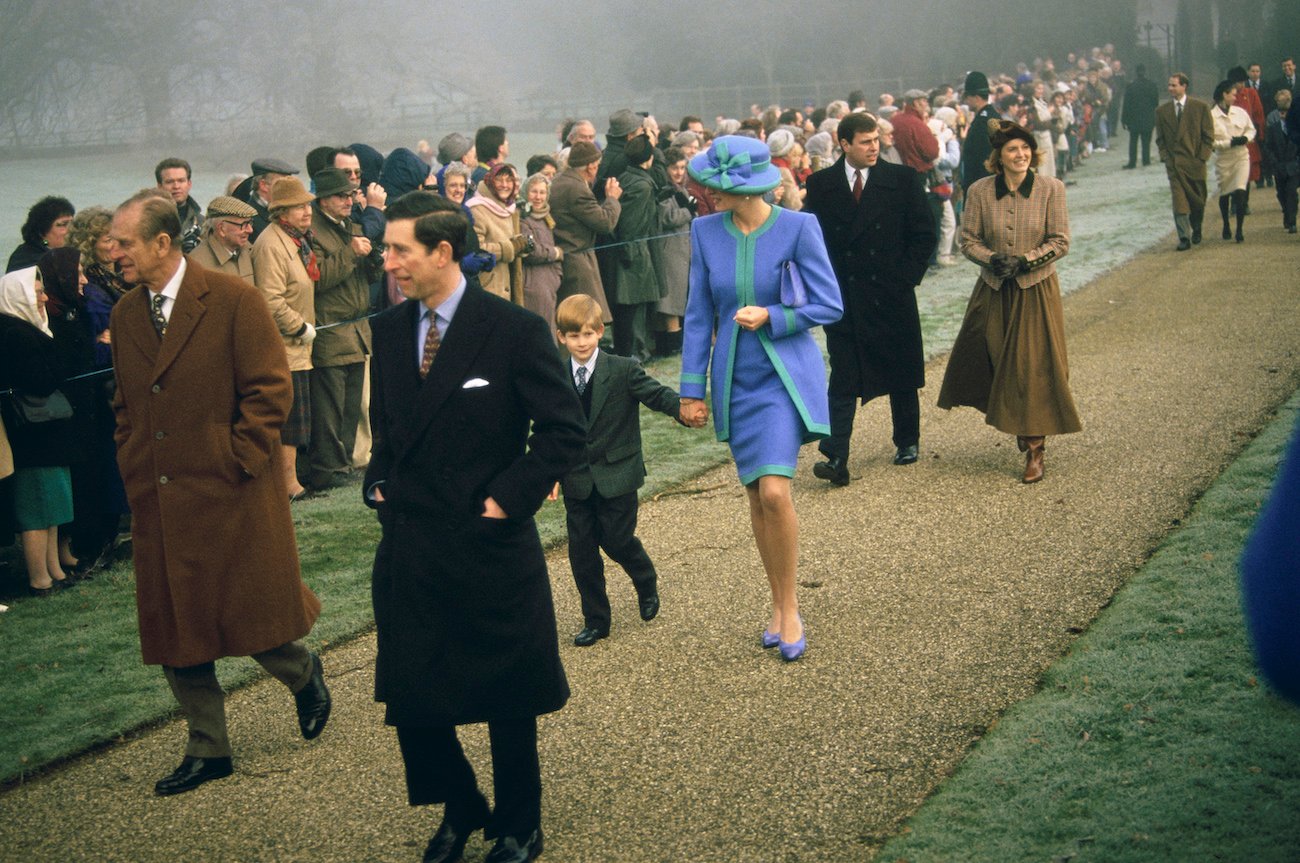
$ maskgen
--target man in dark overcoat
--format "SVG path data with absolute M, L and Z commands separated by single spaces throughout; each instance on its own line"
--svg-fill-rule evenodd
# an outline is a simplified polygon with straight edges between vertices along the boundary
M 921 282 L 937 239 L 922 176 L 912 169 L 879 160 L 879 132 L 873 115 L 860 113 L 842 118 L 837 134 L 843 154 L 834 164 L 808 177 L 804 211 L 814 214 L 820 223 L 845 306 L 842 319 L 824 327 L 831 368 L 829 390 L 831 435 L 818 444 L 827 461 L 814 465 L 814 474 L 839 486 L 849 482 L 847 461 L 857 401 L 889 395 L 897 465 L 914 463 L 918 457 L 920 412 L 918 391 L 924 384 L 924 357 L 915 288 Z
M 174 204 L 150 189 L 119 206 L 112 223 L 113 257 L 125 281 L 136 286 L 114 307 L 112 318 L 117 457 L 131 510 L 139 630 L 144 663 L 160 665 L 188 721 L 189 733 L 183 764 L 154 786 L 159 795 L 180 793 L 231 774 L 231 746 L 227 735 L 223 694 L 215 674 L 215 658 L 250 655 L 294 693 L 302 735 L 311 740 L 322 731 L 331 708 L 319 658 L 301 643 L 320 611 L 320 603 L 301 579 L 279 436 L 293 397 L 284 349 L 264 298 L 244 280 L 188 264 L 181 255 L 179 218 Z
M 975 181 L 990 174 L 985 164 L 991 152 L 988 135 L 988 120 L 1000 118 L 997 109 L 989 102 L 990 90 L 987 75 L 978 71 L 970 71 L 965 80 L 962 93 L 963 101 L 974 113 L 967 130 L 961 153 L 960 177 L 963 190 L 967 189 Z
M 601 306 L 605 324 L 612 320 L 606 289 L 593 247 L 599 236 L 613 234 L 620 217 L 622 190 L 616 176 L 605 179 L 603 202 L 598 202 L 592 187 L 599 168 L 600 151 L 591 143 L 579 141 L 571 147 L 567 169 L 556 176 L 551 186 L 550 207 L 555 224 L 554 233 L 557 246 L 563 250 L 562 281 L 556 297 L 560 301 L 576 294 L 591 296 Z
M 585 435 L 581 406 L 556 352 L 554 336 L 540 317 L 465 283 L 459 267 L 468 220 L 457 205 L 430 192 L 416 190 L 387 208 L 385 267 L 408 300 L 375 317 L 371 381 L 372 456 L 363 488 L 366 503 L 377 510 L 383 534 L 375 559 L 372 591 L 377 631 L 376 699 L 386 704 L 386 722 L 397 727 L 411 805 L 446 803 L 442 823 L 427 847 L 424 861 L 459 861 L 468 835 L 479 828 L 497 841 L 486 861 L 529 861 L 542 850 L 536 716 L 562 708 L 570 694 L 558 652 L 556 622 L 545 560 L 533 516 L 555 483 L 582 459 Z M 495 806 L 490 811 L 457 739 L 456 725 L 487 722 L 492 748 Z
M 1129 133 L 1129 153 L 1128 162 L 1122 167 L 1133 170 L 1136 166 L 1139 140 L 1141 144 L 1142 166 L 1150 165 L 1150 151 L 1152 131 L 1155 123 L 1155 112 L 1159 102 L 1159 96 L 1156 84 L 1146 77 L 1146 69 L 1142 63 L 1136 66 L 1136 78 L 1128 86 L 1124 93 L 1121 120 L 1124 127 Z

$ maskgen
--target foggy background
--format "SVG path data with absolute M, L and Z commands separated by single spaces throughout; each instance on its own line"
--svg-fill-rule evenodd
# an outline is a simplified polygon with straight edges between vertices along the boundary
M 674 120 L 683 113 L 733 114 L 751 102 L 822 103 L 861 86 L 872 100 L 881 89 L 960 82 L 966 70 L 1010 71 L 1016 62 L 1052 55 L 1060 68 L 1067 52 L 1111 42 L 1123 60 L 1138 57 L 1147 42 L 1182 68 L 1208 70 L 1193 80 L 1208 90 L 1219 68 L 1258 54 L 1269 78 L 1300 35 L 1300 3 L 1295 0 L 1030 0 L 884 0 L 720 3 L 607 0 L 597 3 L 461 3 L 227 0 L 217 3 L 0 0 L 0 152 L 10 157 L 54 150 L 147 143 L 153 151 L 178 145 L 238 153 L 240 163 L 254 145 L 275 142 L 287 152 L 303 152 L 321 141 L 364 140 L 385 148 L 496 122 L 518 131 L 549 131 L 565 116 L 594 116 L 601 132 L 607 113 L 626 104 Z

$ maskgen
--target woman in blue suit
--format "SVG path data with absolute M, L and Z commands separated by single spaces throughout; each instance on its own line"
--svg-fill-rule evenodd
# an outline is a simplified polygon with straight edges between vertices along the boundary
M 798 660 L 807 646 L 796 594 L 798 524 L 790 489 L 801 445 L 830 435 L 824 361 L 810 329 L 840 319 L 843 304 L 816 218 L 769 205 L 762 196 L 781 182 L 778 169 L 770 164 L 768 148 L 757 139 L 724 135 L 689 163 L 690 176 L 710 191 L 719 212 L 693 221 L 691 228 L 692 251 L 680 387 L 681 398 L 704 420 L 707 371 L 712 381 L 712 406 L 716 436 L 729 444 L 747 493 L 753 530 L 772 593 L 772 615 L 761 636 L 764 648 L 778 647 L 785 661 Z

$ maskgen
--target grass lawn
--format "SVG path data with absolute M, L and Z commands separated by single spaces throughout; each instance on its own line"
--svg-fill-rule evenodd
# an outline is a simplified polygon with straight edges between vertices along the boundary
M 14 605 L 0 620 L 0 782 L 13 781 L 45 765 L 172 715 L 175 705 L 158 669 L 140 665 L 132 573 L 127 562 L 85 584 L 46 600 L 0 600 Z M 308 641 L 319 647 L 355 637 L 373 626 L 368 581 L 379 528 L 372 514 L 360 504 L 357 488 L 344 488 L 324 498 L 295 505 L 294 512 L 304 577 L 321 598 L 325 608 Z M 1068 192 L 1074 238 L 1071 253 L 1061 266 L 1062 287 L 1067 294 L 1149 246 L 1155 232 L 1168 230 L 1168 194 L 1162 171 L 1130 172 L 1117 182 L 1120 155 L 1094 157 Z M 707 432 L 688 432 L 661 415 L 644 414 L 642 424 L 649 474 L 643 497 L 662 492 L 725 461 L 728 451 Z M 943 354 L 952 344 L 975 278 L 974 266 L 968 264 L 929 274 L 918 290 L 927 356 Z M 249 659 L 220 662 L 219 675 L 227 689 L 243 685 L 262 672 Z M 564 540 L 563 507 L 554 505 L 542 509 L 538 527 L 548 546 Z M 680 364 L 675 359 L 652 363 L 650 373 L 675 387 Z M 14 596 L 26 583 L 20 571 L 10 578 L 4 596 Z M 11 569 L 22 570 L 21 557 Z
M 1295 863 L 1300 851 L 1300 708 L 1278 698 L 1256 679 L 1240 608 L 1237 562 L 1249 530 L 1267 493 L 1300 408 L 1298 395 L 1214 484 L 1189 516 L 1063 658 L 1049 669 L 1037 694 L 1009 710 L 894 841 L 887 843 L 875 859 L 887 863 L 1054 861 L 1122 863 L 1210 860 Z

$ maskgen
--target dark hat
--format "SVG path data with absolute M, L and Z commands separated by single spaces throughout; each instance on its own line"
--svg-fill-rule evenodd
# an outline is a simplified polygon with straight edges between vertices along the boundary
M 693 179 L 708 188 L 739 195 L 761 194 L 774 188 L 782 182 L 779 170 L 771 164 L 768 146 L 758 139 L 729 134 L 715 139 L 708 150 L 695 156 L 688 164 L 688 172 Z
M 654 147 L 647 136 L 637 136 L 627 143 L 625 150 L 625 154 L 630 165 L 640 165 L 653 156 Z
M 278 179 L 272 184 L 271 199 L 268 206 L 268 210 L 293 207 L 312 202 L 314 198 L 306 189 L 299 179 L 292 177 L 283 177 Z
M 972 71 L 967 74 L 962 90 L 964 94 L 973 95 L 988 96 L 990 91 L 989 83 L 987 77 L 984 73 L 977 71 Z
M 259 158 L 252 161 L 251 166 L 251 171 L 253 175 L 258 175 L 272 173 L 287 175 L 295 175 L 299 173 L 298 169 L 283 161 L 275 158 Z
M 252 219 L 257 215 L 257 211 L 250 205 L 236 198 L 222 195 L 215 198 L 209 203 L 206 213 L 206 219 L 226 218 L 231 219 Z
M 1037 143 L 1033 134 L 1027 128 L 1008 120 L 992 118 L 987 121 L 987 129 L 990 142 L 994 151 L 999 150 L 1011 140 L 1018 139 L 1027 142 L 1032 150 L 1037 151 Z
M 629 109 L 621 109 L 610 115 L 607 135 L 611 137 L 625 137 L 642 128 L 644 124 L 644 118 Z
M 347 173 L 340 169 L 331 167 L 317 172 L 312 178 L 318 198 L 328 197 L 333 195 L 352 192 L 359 188 L 359 184 L 352 181 Z
M 454 132 L 443 137 L 439 142 L 437 148 L 437 158 L 440 163 L 445 165 L 462 159 L 474 144 L 468 137 L 460 133 Z
M 601 152 L 594 144 L 584 141 L 580 141 L 573 144 L 569 152 L 568 165 L 573 168 L 581 168 L 601 160 Z

